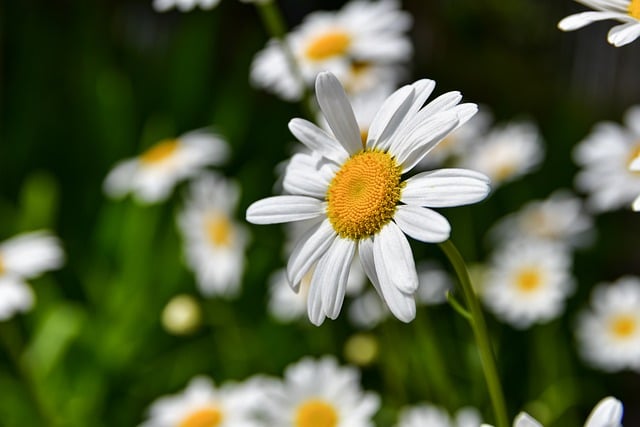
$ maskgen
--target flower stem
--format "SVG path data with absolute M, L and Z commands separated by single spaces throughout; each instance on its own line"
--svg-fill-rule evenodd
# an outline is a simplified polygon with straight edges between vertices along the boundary
M 496 423 L 497 427 L 508 427 L 508 420 L 502 387 L 498 375 L 495 360 L 492 350 L 485 322 L 479 302 L 471 283 L 466 265 L 461 255 L 453 243 L 449 239 L 439 245 L 449 259 L 459 279 L 461 290 L 465 300 L 468 311 L 471 317 L 470 321 L 478 350 L 485 379 L 492 403 Z

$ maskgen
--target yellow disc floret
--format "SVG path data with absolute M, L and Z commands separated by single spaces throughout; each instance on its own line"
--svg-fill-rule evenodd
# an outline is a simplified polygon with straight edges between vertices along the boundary
M 631 0 L 631 1 L 628 7 L 628 14 L 632 17 L 636 19 L 640 20 L 640 0 Z
M 4 274 L 6 270 L 6 269 L 1 253 L 0 255 L 0 276 Z
M 516 284 L 519 290 L 523 292 L 533 292 L 540 288 L 542 284 L 542 279 L 539 271 L 533 268 L 526 268 L 519 272 L 516 279 Z
M 206 220 L 206 231 L 210 242 L 215 246 L 228 246 L 231 244 L 233 232 L 233 226 L 229 219 L 226 215 L 219 213 L 215 213 L 208 216 Z
M 350 36 L 345 32 L 341 30 L 333 30 L 317 37 L 311 41 L 308 45 L 305 53 L 308 59 L 318 61 L 328 59 L 335 56 L 344 55 L 347 51 L 351 41 Z
M 376 234 L 379 230 L 393 218 L 398 203 L 400 199 L 402 186 L 400 168 L 393 157 L 387 153 L 378 151 L 363 151 L 354 155 L 344 163 L 331 182 L 327 192 L 327 215 L 334 229 L 341 237 L 357 240 Z
M 332 405 L 320 399 L 310 399 L 299 405 L 296 411 L 295 422 L 295 427 L 336 427 L 338 424 L 338 414 Z
M 221 411 L 214 407 L 208 407 L 193 412 L 180 422 L 179 427 L 217 427 L 221 425 L 223 416 Z
M 150 165 L 159 163 L 167 159 L 173 155 L 179 146 L 179 142 L 176 140 L 163 140 L 150 148 L 146 151 L 140 155 L 140 161 L 145 164 Z
M 614 318 L 611 323 L 611 330 L 613 334 L 616 338 L 623 339 L 629 338 L 634 335 L 638 327 L 637 321 L 635 317 L 628 315 L 621 315 Z

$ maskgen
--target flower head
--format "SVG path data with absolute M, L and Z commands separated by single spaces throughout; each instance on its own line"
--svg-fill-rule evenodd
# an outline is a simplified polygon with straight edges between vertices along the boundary
M 460 409 L 453 418 L 449 415 L 445 409 L 428 403 L 423 403 L 415 406 L 403 409 L 400 414 L 396 427 L 476 427 L 480 425 L 481 420 L 479 412 L 474 408 L 469 407 Z
M 211 9 L 217 6 L 220 0 L 154 0 L 153 4 L 153 8 L 158 12 L 164 12 L 169 10 L 175 7 L 182 12 L 186 12 L 191 10 L 198 6 L 203 9 Z
M 367 140 L 363 142 L 352 110 L 345 93 L 337 78 L 330 73 L 320 73 L 317 78 L 316 91 L 320 107 L 332 131 L 328 133 L 309 122 L 301 119 L 293 119 L 289 126 L 293 134 L 313 152 L 309 155 L 298 155 L 289 165 L 283 183 L 288 195 L 272 197 L 255 202 L 247 209 L 247 220 L 257 224 L 279 223 L 312 219 L 314 223 L 298 242 L 288 262 L 287 273 L 291 285 L 298 290 L 302 278 L 315 265 L 308 297 L 308 314 L 313 324 L 321 324 L 325 317 L 336 318 L 342 306 L 351 262 L 357 251 L 365 272 L 394 315 L 404 321 L 410 321 L 415 315 L 414 293 L 418 285 L 418 278 L 410 246 L 404 234 L 424 242 L 441 242 L 448 239 L 451 227 L 445 218 L 427 207 L 447 207 L 473 203 L 484 199 L 489 191 L 489 180 L 483 174 L 463 169 L 445 169 L 421 173 L 409 178 L 404 177 L 441 139 L 475 113 L 475 104 L 459 104 L 461 96 L 456 92 L 446 93 L 423 107 L 434 86 L 434 81 L 422 80 L 395 91 L 381 106 L 369 129 Z

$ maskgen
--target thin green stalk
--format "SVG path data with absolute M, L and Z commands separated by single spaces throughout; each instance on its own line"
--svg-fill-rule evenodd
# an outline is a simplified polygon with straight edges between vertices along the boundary
M 502 387 L 500 382 L 494 357 L 485 322 L 479 302 L 471 283 L 466 265 L 461 255 L 453 243 L 449 239 L 439 245 L 449 259 L 459 279 L 460 286 L 469 312 L 471 316 L 470 322 L 480 357 L 483 372 L 493 407 L 497 427 L 509 427 L 508 419 Z

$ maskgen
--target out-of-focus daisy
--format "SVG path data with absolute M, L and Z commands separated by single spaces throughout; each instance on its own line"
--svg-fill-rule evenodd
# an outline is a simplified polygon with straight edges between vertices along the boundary
M 640 279 L 633 277 L 624 277 L 611 284 L 601 284 L 594 289 L 591 300 L 591 309 L 581 314 L 577 327 L 577 336 L 581 353 L 585 359 L 595 366 L 606 371 L 617 371 L 625 369 L 640 371 Z
M 519 240 L 506 245 L 494 254 L 491 265 L 485 275 L 485 282 L 480 293 L 485 303 L 499 318 L 517 328 L 526 328 L 535 323 L 543 323 L 556 317 L 563 311 L 566 298 L 573 290 L 574 284 L 570 273 L 571 259 L 566 247 L 544 241 L 528 240 Z
M 0 320 L 6 320 L 18 312 L 26 312 L 33 306 L 34 295 L 32 290 L 25 280 L 34 278 L 47 271 L 60 268 L 64 262 L 65 257 L 58 238 L 45 231 L 24 233 L 0 243 Z
M 238 294 L 245 263 L 245 250 L 249 236 L 246 227 L 237 222 L 233 215 L 238 203 L 240 190 L 237 184 L 220 176 L 208 173 L 200 176 L 191 184 L 184 208 L 178 216 L 178 224 L 185 240 L 186 259 L 191 269 L 195 272 L 198 285 L 202 293 L 207 296 L 217 295 L 231 297 Z
M 629 166 L 629 170 L 633 173 L 636 174 L 640 174 L 640 153 L 637 154 L 639 155 L 635 157 L 632 161 Z M 635 211 L 640 211 L 640 196 L 639 194 L 634 200 L 632 204 L 632 209 Z
M 309 14 L 300 25 L 287 35 L 286 42 L 291 49 L 296 62 L 299 66 L 305 85 L 311 86 L 320 71 L 330 71 L 336 75 L 349 91 L 353 93 L 371 89 L 382 84 L 397 84 L 401 64 L 408 60 L 412 51 L 410 41 L 406 33 L 411 24 L 411 17 L 408 13 L 401 11 L 399 2 L 395 0 L 380 0 L 376 1 L 356 0 L 346 4 L 342 10 L 335 12 L 320 11 Z M 280 44 L 272 39 L 265 49 L 257 54 L 251 68 L 251 81 L 257 86 L 266 88 L 288 100 L 299 100 L 304 90 L 303 84 L 290 68 Z
M 490 235 L 498 242 L 506 242 L 521 238 L 547 240 L 573 247 L 583 246 L 591 241 L 593 226 L 593 221 L 590 215 L 585 212 L 582 200 L 576 197 L 566 190 L 555 191 L 548 199 L 532 201 L 528 203 L 516 213 L 508 215 L 498 221 L 490 231 Z
M 209 378 L 199 376 L 192 379 L 183 392 L 173 395 L 159 398 L 151 405 L 148 415 L 148 420 L 141 424 L 140 427 L 256 427 L 263 425 L 253 420 L 255 407 L 255 398 L 260 396 L 260 391 L 253 389 L 250 382 L 246 385 L 236 384 L 225 384 L 217 388 Z
M 252 204 L 247 211 L 247 220 L 258 225 L 315 219 L 315 223 L 302 237 L 294 249 L 287 266 L 287 275 L 292 286 L 297 290 L 303 277 L 315 265 L 309 292 L 308 314 L 313 324 L 320 325 L 326 317 L 337 318 L 342 305 L 351 262 L 357 251 L 365 272 L 394 315 L 407 323 L 416 316 L 413 295 L 419 285 L 412 253 L 404 233 L 420 241 L 441 242 L 448 239 L 451 227 L 445 218 L 427 207 L 446 207 L 473 203 L 484 199 L 489 191 L 489 181 L 483 174 L 463 169 L 446 169 L 422 173 L 403 180 L 403 174 L 409 171 L 445 136 L 475 113 L 475 104 L 459 104 L 461 96 L 456 92 L 445 94 L 423 107 L 434 86 L 434 81 L 422 80 L 395 91 L 382 105 L 370 127 L 366 143 L 362 142 L 359 129 L 345 92 L 336 77 L 329 73 L 320 73 L 317 80 L 316 91 L 319 105 L 333 132 L 329 134 L 307 120 L 293 119 L 289 126 L 292 133 L 312 151 L 310 155 L 290 164 L 283 184 L 289 195 L 266 198 Z
M 630 170 L 630 166 L 638 156 L 640 152 L 640 106 L 634 106 L 627 111 L 624 117 L 625 127 L 611 122 L 603 122 L 596 125 L 591 133 L 581 142 L 576 147 L 573 154 L 575 162 L 583 168 L 576 177 L 575 184 L 581 190 L 589 193 L 588 206 L 598 212 L 602 212 L 630 206 L 636 197 L 640 186 L 640 173 Z
M 164 140 L 151 147 L 137 157 L 118 162 L 107 176 L 104 182 L 104 191 L 110 196 L 115 198 L 124 196 L 131 191 L 141 203 L 152 203 L 165 200 L 170 194 L 176 184 L 180 181 L 198 174 L 205 166 L 221 164 L 228 157 L 228 147 L 225 141 L 213 134 L 201 131 L 194 131 L 181 136 L 176 139 Z
M 420 263 L 417 267 L 419 286 L 415 295 L 417 303 L 424 305 L 434 305 L 446 302 L 446 292 L 454 287 L 450 275 L 440 267 L 437 263 L 426 261 Z
M 625 45 L 635 40 L 640 34 L 640 1 L 636 0 L 575 0 L 595 10 L 570 15 L 561 20 L 558 24 L 558 28 L 564 31 L 570 31 L 578 29 L 597 21 L 613 19 L 623 23 L 615 26 L 609 30 L 607 38 L 608 42 L 617 47 Z
M 286 369 L 283 381 L 275 381 L 265 388 L 265 400 L 262 406 L 265 425 L 272 427 L 310 427 L 321 426 L 344 427 L 374 427 L 372 419 L 380 404 L 380 399 L 376 394 L 362 391 L 359 372 L 354 367 L 340 367 L 334 358 L 328 356 L 318 360 L 305 358 Z
M 514 122 L 501 126 L 497 126 L 492 129 L 483 140 L 475 144 L 471 145 L 460 160 L 460 164 L 464 167 L 479 171 L 489 176 L 494 186 L 500 185 L 514 180 L 530 172 L 541 163 L 544 155 L 544 147 L 537 127 L 532 122 Z
M 445 409 L 428 403 L 423 403 L 415 406 L 403 409 L 400 414 L 396 427 L 478 427 L 482 421 L 479 412 L 474 408 L 469 407 L 460 409 L 453 418 L 448 413 Z
M 389 315 L 389 311 L 376 293 L 370 290 L 367 290 L 353 299 L 349 307 L 348 313 L 348 317 L 351 323 L 358 328 L 363 329 L 372 329 L 385 320 Z
M 153 0 L 153 8 L 158 12 L 164 12 L 169 10 L 173 8 L 177 8 L 180 12 L 186 12 L 191 10 L 199 6 L 201 8 L 205 10 L 213 8 L 217 6 L 220 0 Z

